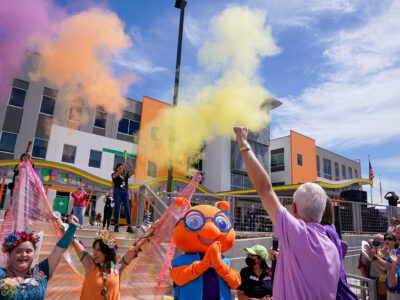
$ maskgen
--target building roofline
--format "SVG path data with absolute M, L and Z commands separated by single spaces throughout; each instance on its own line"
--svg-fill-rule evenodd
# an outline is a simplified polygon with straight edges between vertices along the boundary
M 360 164 L 361 167 L 361 159 L 351 159 L 344 156 L 331 151 L 321 147 L 317 146 L 315 147 L 318 148 L 333 154 L 337 156 L 339 156 L 346 159 L 353 161 Z
M 293 132 L 307 138 L 311 140 L 315 141 L 315 139 L 309 137 L 303 134 L 298 132 L 291 129 L 290 132 Z
M 156 99 L 145 95 L 144 96 L 143 94 L 142 99 L 147 98 L 157 102 L 171 106 L 172 106 L 172 105 L 161 100 Z

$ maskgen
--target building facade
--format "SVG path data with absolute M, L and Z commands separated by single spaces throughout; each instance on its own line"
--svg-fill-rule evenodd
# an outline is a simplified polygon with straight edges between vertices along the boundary
M 336 194 L 338 193 L 340 184 L 346 189 L 360 189 L 360 185 L 369 183 L 361 180 L 361 164 L 359 159 L 353 160 L 317 146 L 315 140 L 294 131 L 289 131 L 291 135 L 271 140 L 271 180 L 274 187 L 280 187 L 292 185 L 297 185 L 306 182 L 319 182 L 331 185 L 333 190 L 338 187 Z

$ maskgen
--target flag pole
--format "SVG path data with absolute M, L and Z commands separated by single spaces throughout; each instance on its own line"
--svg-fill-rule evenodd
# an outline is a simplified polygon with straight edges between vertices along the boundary
M 383 203 L 383 195 L 382 197 L 383 192 L 381 180 L 381 175 L 379 175 L 380 185 L 380 197 L 382 205 Z

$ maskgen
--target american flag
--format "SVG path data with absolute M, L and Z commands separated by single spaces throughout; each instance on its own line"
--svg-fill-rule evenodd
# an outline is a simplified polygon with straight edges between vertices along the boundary
M 374 178 L 374 174 L 370 160 L 369 161 L 369 180 L 373 181 Z M 373 182 L 372 182 L 371 186 L 373 186 Z

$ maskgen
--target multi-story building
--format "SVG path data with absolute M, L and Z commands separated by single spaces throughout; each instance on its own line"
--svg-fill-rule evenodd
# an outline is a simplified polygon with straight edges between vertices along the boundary
M 293 189 L 289 186 L 300 184 L 306 182 L 318 182 L 323 183 L 325 187 L 329 187 L 329 193 L 332 195 L 337 195 L 344 189 L 360 189 L 360 185 L 371 183 L 367 180 L 361 178 L 361 165 L 359 159 L 353 160 L 327 150 L 317 146 L 314 140 L 294 131 L 289 131 L 291 135 L 271 140 L 271 180 L 274 187 L 278 187 L 281 192 L 285 191 L 289 192 Z

